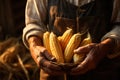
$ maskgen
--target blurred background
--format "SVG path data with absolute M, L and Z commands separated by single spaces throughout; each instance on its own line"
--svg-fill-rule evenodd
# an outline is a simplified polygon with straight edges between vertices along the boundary
M 23 26 L 24 28 L 25 19 L 24 21 L 25 17 L 24 18 L 25 14 L 25 10 L 26 0 L 0 0 L 0 39 L 4 39 L 6 35 L 7 36 L 17 36 L 21 35 L 22 31 Z
M 25 9 L 26 1 L 28 0 L 0 0 L 0 80 L 39 80 L 39 69 L 36 65 L 35 63 L 31 57 L 30 53 L 29 53 L 28 49 L 26 49 L 22 42 L 22 37 L 21 39 L 22 34 L 22 31 L 25 26 Z

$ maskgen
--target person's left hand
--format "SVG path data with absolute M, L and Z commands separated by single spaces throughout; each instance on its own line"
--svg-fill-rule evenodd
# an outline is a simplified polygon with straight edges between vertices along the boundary
M 72 68 L 70 74 L 75 75 L 84 74 L 89 71 L 96 68 L 97 64 L 99 64 L 100 61 L 109 53 L 110 53 L 111 50 L 112 52 L 111 48 L 115 47 L 113 46 L 114 44 L 112 40 L 113 39 L 107 39 L 102 42 L 97 44 L 96 43 L 92 43 L 82 47 L 80 47 L 74 51 L 74 52 L 78 54 L 82 53 L 83 55 L 83 53 L 86 54 L 86 58 L 79 64 L 78 63 L 77 67 Z

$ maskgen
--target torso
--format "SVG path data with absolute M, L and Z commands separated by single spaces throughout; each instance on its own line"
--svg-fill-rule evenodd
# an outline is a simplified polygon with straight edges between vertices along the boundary
M 74 0 L 68 0 L 70 1 L 66 0 L 67 1 L 63 0 L 47 0 L 50 1 L 48 6 L 49 8 L 49 27 L 50 29 L 48 30 L 54 31 L 56 34 L 61 35 L 66 29 L 66 27 L 69 27 L 73 29 L 75 33 L 78 32 L 84 32 L 88 30 L 91 33 L 93 41 L 96 42 L 98 42 L 101 38 L 107 31 L 106 29 L 107 25 L 104 18 L 107 18 L 105 17 L 101 14 L 98 13 L 96 6 L 96 2 L 94 1 L 86 3 L 85 4 L 85 5 L 78 6 L 78 5 L 74 3 L 75 4 L 71 4 L 71 2 Z M 105 14 L 105 15 L 109 16 L 110 15 Z M 106 8 L 106 5 L 102 5 L 105 6 Z M 90 1 L 88 0 L 87 0 L 85 1 Z M 79 0 L 75 0 L 77 1 Z

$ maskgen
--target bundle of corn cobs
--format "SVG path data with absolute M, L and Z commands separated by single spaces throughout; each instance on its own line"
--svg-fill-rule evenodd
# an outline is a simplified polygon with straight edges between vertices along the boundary
M 85 54 L 75 54 L 74 51 L 75 49 L 81 46 L 87 45 L 88 44 L 92 42 L 91 37 L 89 33 L 89 31 L 87 34 L 85 38 L 81 39 L 81 38 L 83 34 L 81 33 L 73 33 L 73 30 L 70 28 L 68 28 L 63 34 L 62 36 L 55 36 L 57 35 L 52 32 L 48 32 L 48 31 L 44 33 L 43 37 L 43 41 L 44 45 L 50 54 L 51 54 L 56 58 L 58 63 L 77 63 L 83 61 L 84 57 L 85 59 Z

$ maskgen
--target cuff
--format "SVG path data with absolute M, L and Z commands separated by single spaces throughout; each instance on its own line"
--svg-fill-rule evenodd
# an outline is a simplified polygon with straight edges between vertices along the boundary
M 115 28 L 104 36 L 103 37 L 101 40 L 103 41 L 104 40 L 108 38 L 110 38 L 114 40 L 115 40 L 115 48 L 113 53 L 107 55 L 108 58 L 112 59 L 113 58 L 117 58 L 115 57 L 120 56 L 120 27 L 115 27 Z
M 41 29 L 38 25 L 32 24 L 27 25 L 23 30 L 23 34 L 22 37 L 23 42 L 27 49 L 28 48 L 29 50 L 28 38 L 31 36 L 37 36 L 41 38 L 42 38 L 44 31 L 45 30 Z

